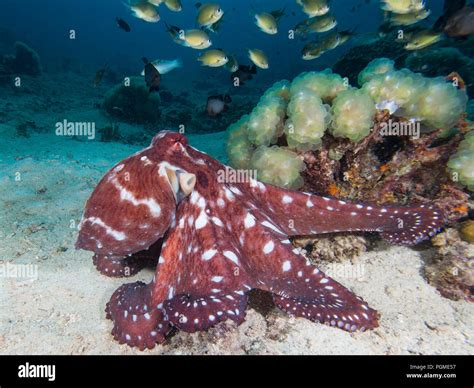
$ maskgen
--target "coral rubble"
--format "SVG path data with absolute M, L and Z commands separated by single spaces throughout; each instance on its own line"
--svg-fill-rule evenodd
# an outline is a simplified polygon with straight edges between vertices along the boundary
M 474 245 L 468 243 L 461 240 L 459 232 L 455 229 L 451 228 L 432 238 L 433 245 L 437 248 L 438 252 L 432 263 L 429 263 L 425 268 L 425 274 L 429 283 L 436 287 L 443 296 L 455 300 L 465 300 L 474 302 Z

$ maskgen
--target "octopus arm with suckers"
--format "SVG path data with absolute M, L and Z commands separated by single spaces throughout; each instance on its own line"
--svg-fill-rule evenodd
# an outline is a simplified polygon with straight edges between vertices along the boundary
M 149 284 L 138 282 L 122 285 L 112 296 L 106 308 L 107 315 L 114 323 L 112 332 L 116 340 L 141 349 L 150 348 L 164 341 L 173 327 L 188 332 L 205 330 L 229 318 L 239 324 L 244 321 L 249 290 L 260 289 L 272 293 L 276 306 L 294 316 L 302 317 L 350 331 L 371 329 L 378 326 L 378 313 L 359 297 L 312 265 L 300 250 L 294 248 L 288 237 L 344 231 L 376 231 L 392 243 L 414 244 L 433 234 L 444 224 L 444 214 L 434 206 L 388 207 L 354 203 L 283 189 L 251 179 L 240 183 L 222 182 L 220 173 L 228 168 L 205 154 L 191 147 L 184 135 L 160 131 L 153 140 L 151 146 L 124 160 L 110 170 L 100 182 L 87 202 L 76 247 L 93 251 L 95 265 L 104 275 L 123 276 L 132 274 L 140 269 L 141 258 L 153 256 L 157 259 L 156 274 Z M 125 271 L 133 262 L 135 271 Z M 113 268 L 113 274 L 103 268 Z

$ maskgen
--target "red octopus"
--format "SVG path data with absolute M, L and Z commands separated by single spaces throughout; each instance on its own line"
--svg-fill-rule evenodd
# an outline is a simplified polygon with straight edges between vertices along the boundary
M 288 237 L 299 235 L 310 235 L 344 231 L 375 231 L 391 243 L 414 244 L 436 233 L 445 221 L 444 214 L 435 206 L 387 207 L 348 202 L 280 188 L 251 179 L 237 183 L 229 183 L 222 179 L 222 172 L 233 170 L 190 146 L 184 135 L 164 131 L 157 134 L 149 147 L 120 162 L 104 176 L 87 202 L 76 247 L 94 252 L 94 263 L 102 274 L 112 276 L 129 276 L 140 270 L 146 263 L 145 255 L 158 258 L 155 276 L 149 284 L 138 282 L 123 285 L 115 291 L 106 307 L 107 317 L 113 321 L 113 336 L 120 342 L 143 349 L 162 343 L 173 327 L 188 332 L 202 331 L 228 318 L 240 324 L 244 321 L 249 290 L 260 289 L 272 293 L 275 305 L 289 314 L 328 324 L 349 331 L 372 329 L 378 326 L 378 313 L 359 297 L 312 265 L 299 250 L 293 247 Z

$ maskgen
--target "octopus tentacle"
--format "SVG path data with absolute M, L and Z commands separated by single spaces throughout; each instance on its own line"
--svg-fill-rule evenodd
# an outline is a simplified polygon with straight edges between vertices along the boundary
M 241 266 L 241 253 L 236 249 L 230 248 L 230 240 L 227 229 L 217 220 L 213 218 L 212 208 L 205 203 L 196 190 L 187 201 L 179 208 L 177 226 L 171 230 L 163 247 L 158 266 L 153 291 L 153 303 L 163 308 L 171 323 L 185 331 L 194 331 L 204 327 L 210 327 L 227 318 L 240 322 L 244 319 L 247 300 L 246 292 L 252 288 L 247 272 Z
M 299 249 L 294 248 L 288 239 L 283 240 L 280 234 L 262 225 L 261 218 L 257 214 L 255 226 L 249 229 L 246 234 L 246 257 L 257 271 L 252 274 L 258 279 L 258 288 L 264 289 L 273 293 L 276 305 L 283 310 L 293 315 L 332 325 L 349 331 L 378 327 L 378 315 L 375 310 L 368 307 L 367 303 L 340 284 L 326 275 L 307 260 Z
M 401 207 L 393 206 L 381 206 L 351 202 L 278 188 L 274 186 L 254 181 L 249 184 L 250 190 L 260 209 L 270 216 L 289 236 L 321 234 L 342 231 L 379 231 L 382 237 L 392 243 L 412 245 L 417 243 L 436 233 L 445 224 L 445 217 L 441 210 L 433 205 L 425 205 Z
M 118 278 L 123 277 L 128 277 L 132 276 L 136 274 L 145 267 L 146 263 L 145 261 L 141 260 L 141 258 L 133 256 L 124 258 L 120 257 L 106 255 L 96 254 L 93 257 L 93 261 L 94 265 L 99 272 L 103 275 L 110 277 L 114 277 Z
M 93 262 L 97 270 L 103 275 L 110 277 L 129 277 L 134 275 L 150 263 L 156 265 L 160 252 L 163 241 L 161 238 L 148 249 L 125 257 L 121 257 L 97 254 L 93 255 Z
M 151 302 L 151 287 L 142 282 L 137 282 L 123 285 L 115 291 L 107 305 L 106 310 L 107 317 L 113 321 L 114 325 L 112 332 L 115 339 L 121 344 L 125 343 L 132 347 L 136 346 L 141 350 L 153 348 L 157 342 L 163 342 L 167 333 L 171 330 L 171 326 L 164 315 L 163 311 L 156 308 Z
M 165 302 L 165 309 L 171 323 L 178 328 L 186 332 L 193 332 L 205 330 L 227 319 L 231 319 L 240 324 L 244 321 L 248 298 L 247 294 L 238 295 L 234 293 L 225 294 L 219 293 L 213 295 L 201 297 L 196 297 L 192 295 L 181 295 Z

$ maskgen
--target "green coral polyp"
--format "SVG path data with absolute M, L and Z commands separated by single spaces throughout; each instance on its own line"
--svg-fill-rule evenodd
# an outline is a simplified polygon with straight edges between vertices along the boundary
M 435 128 L 441 128 L 446 129 L 454 126 L 466 109 L 468 98 L 466 92 L 457 88 L 451 82 L 447 82 L 442 76 L 427 80 L 426 86 L 422 93 L 418 102 L 418 114 L 421 120 L 428 125 Z
M 394 70 L 394 61 L 387 58 L 378 58 L 373 60 L 367 65 L 365 69 L 361 71 L 358 77 L 358 82 L 361 87 L 367 82 L 371 80 L 375 75 L 384 74 Z
M 264 182 L 269 183 L 286 188 L 298 189 L 302 186 L 303 180 L 300 173 L 304 168 L 304 163 L 300 157 L 295 153 L 283 147 L 268 147 L 262 146 L 256 149 L 251 161 L 251 166 L 258 171 L 258 179 Z
M 452 174 L 453 180 L 459 182 L 465 186 L 471 191 L 474 191 L 474 132 L 469 132 L 459 146 L 456 154 L 451 157 L 447 165 Z
M 290 95 L 295 95 L 303 88 L 309 89 L 316 93 L 325 103 L 330 103 L 337 95 L 340 92 L 348 89 L 349 85 L 347 79 L 343 79 L 340 75 L 332 73 L 331 69 L 327 69 L 320 72 L 306 72 L 301 74 L 294 79 L 291 85 L 290 91 Z
M 250 114 L 247 125 L 248 127 L 248 137 L 251 142 L 256 145 L 265 145 L 267 146 L 273 143 L 281 136 L 283 132 L 286 107 L 286 101 L 282 98 L 276 95 L 268 95 L 261 99 L 259 103 Z
M 328 107 L 324 105 L 320 97 L 310 89 L 303 88 L 291 95 L 291 99 L 287 109 L 288 119 L 285 126 L 285 132 L 287 141 L 289 147 L 300 151 L 315 150 L 320 143 L 330 120 L 330 115 L 328 111 Z
M 254 147 L 247 137 L 248 129 L 247 125 L 248 121 L 248 115 L 244 115 L 238 122 L 231 125 L 228 129 L 227 154 L 231 165 L 238 169 L 249 169 Z
M 333 102 L 332 109 L 332 120 L 330 130 L 331 134 L 337 137 L 344 137 L 356 142 L 361 140 L 369 134 L 374 123 L 374 118 L 376 111 L 375 104 L 368 94 L 361 90 L 355 89 L 351 89 L 342 92 L 337 96 Z

